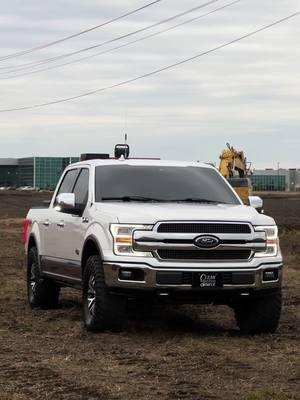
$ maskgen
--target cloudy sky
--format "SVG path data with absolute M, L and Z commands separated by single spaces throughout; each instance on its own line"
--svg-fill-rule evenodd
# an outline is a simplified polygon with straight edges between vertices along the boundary
M 276 167 L 278 161 L 282 167 L 300 167 L 300 14 L 292 19 L 247 39 L 178 67 L 130 84 L 68 102 L 35 109 L 0 114 L 0 157 L 76 155 L 82 152 L 111 152 L 115 143 L 122 141 L 125 130 L 128 134 L 133 156 L 157 156 L 170 159 L 198 160 L 215 162 L 227 141 L 246 152 L 255 167 Z M 124 81 L 180 61 L 230 41 L 300 10 L 299 0 L 242 0 L 228 7 L 172 30 L 122 48 L 75 63 L 32 74 L 28 72 L 55 66 L 119 46 L 217 9 L 234 0 L 219 0 L 203 8 L 152 29 L 72 57 L 22 70 L 23 64 L 34 63 L 99 44 L 148 26 L 205 3 L 205 0 L 163 0 L 140 12 L 101 28 L 51 47 L 19 57 L 4 59 L 7 55 L 48 43 L 109 20 L 145 4 L 151 0 L 50 0 L 10 0 L 1 4 L 0 25 L 0 110 L 43 103 L 77 95 Z

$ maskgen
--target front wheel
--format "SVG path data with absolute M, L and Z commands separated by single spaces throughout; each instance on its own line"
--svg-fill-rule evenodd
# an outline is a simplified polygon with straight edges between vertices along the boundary
M 282 305 L 282 293 L 280 289 L 274 293 L 254 299 L 247 299 L 233 306 L 235 313 L 236 322 L 242 333 L 251 334 L 270 333 L 274 333 L 278 326 L 280 318 Z
M 103 331 L 109 329 L 115 331 L 121 331 L 124 327 L 126 323 L 126 301 L 123 297 L 115 295 L 109 293 L 105 283 L 102 261 L 100 256 L 91 256 L 88 260 L 84 270 L 83 283 L 83 318 L 86 329 L 90 331 Z

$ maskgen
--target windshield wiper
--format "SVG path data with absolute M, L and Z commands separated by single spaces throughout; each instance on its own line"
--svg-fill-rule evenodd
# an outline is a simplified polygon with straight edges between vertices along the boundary
M 123 196 L 119 197 L 104 197 L 100 200 L 103 201 L 119 201 L 128 202 L 132 201 L 147 202 L 165 202 L 165 200 L 148 197 L 138 196 Z
M 217 201 L 203 198 L 195 198 L 173 199 L 162 199 L 149 197 L 139 196 L 121 196 L 119 197 L 104 197 L 100 200 L 103 201 L 119 201 L 128 202 L 132 201 L 145 202 L 178 202 L 199 203 L 203 203 L 228 204 L 226 203 L 221 201 Z
M 170 200 L 173 202 L 182 202 L 199 203 L 211 203 L 224 204 L 228 204 L 226 203 L 221 201 L 213 200 L 202 198 L 183 198 L 185 199 Z

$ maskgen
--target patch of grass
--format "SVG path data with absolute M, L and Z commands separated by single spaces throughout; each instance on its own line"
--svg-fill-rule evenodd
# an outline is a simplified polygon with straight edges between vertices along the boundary
M 253 392 L 249 394 L 245 397 L 245 400 L 293 400 L 294 398 L 289 395 L 289 396 L 284 393 L 275 393 L 274 391 L 267 389 L 263 390 L 260 390 Z

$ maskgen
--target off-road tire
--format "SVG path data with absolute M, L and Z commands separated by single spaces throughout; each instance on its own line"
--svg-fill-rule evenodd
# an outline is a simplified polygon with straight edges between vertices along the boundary
M 105 284 L 104 274 L 102 261 L 100 256 L 91 256 L 87 261 L 83 276 L 83 319 L 85 327 L 89 331 L 98 332 L 108 330 L 119 332 L 125 328 L 127 319 L 126 310 L 126 300 L 124 297 L 111 294 Z
M 269 295 L 253 299 L 248 299 L 234 305 L 235 316 L 237 324 L 243 334 L 250 334 L 273 333 L 275 332 L 278 326 L 281 314 L 282 300 L 282 293 L 280 288 L 278 291 Z
M 60 287 L 56 284 L 50 280 L 44 279 L 41 276 L 39 265 L 38 256 L 38 252 L 36 247 L 32 247 L 29 251 L 27 261 L 27 287 L 28 301 L 31 308 L 41 308 L 46 309 L 57 308 L 59 305 L 59 299 Z

